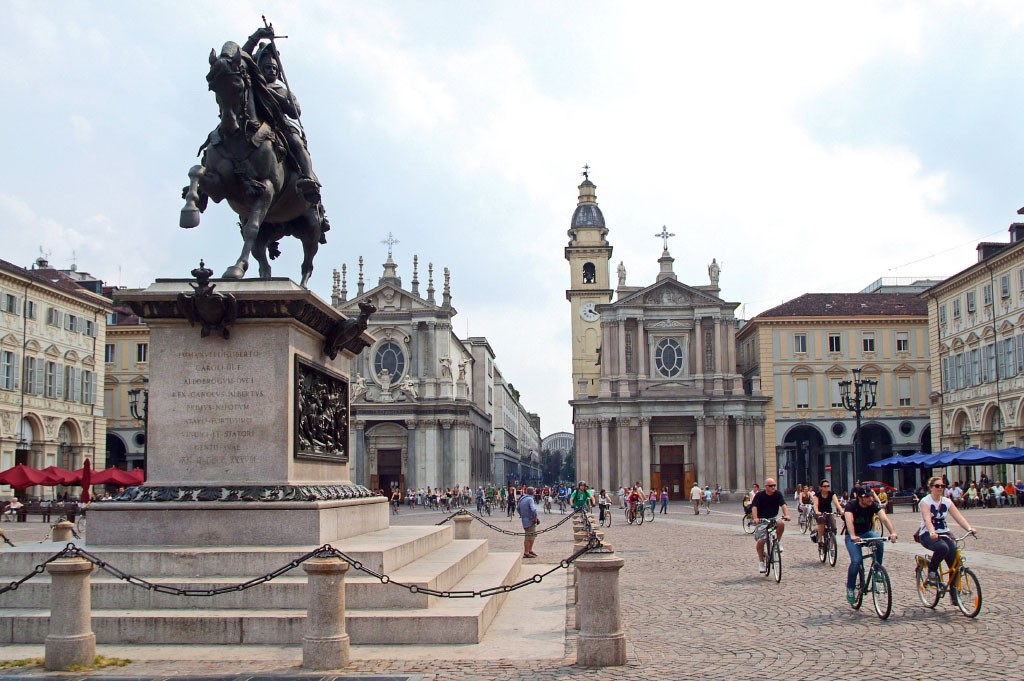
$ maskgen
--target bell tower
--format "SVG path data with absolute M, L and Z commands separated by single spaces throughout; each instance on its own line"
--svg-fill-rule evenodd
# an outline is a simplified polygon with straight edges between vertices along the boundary
M 613 293 L 609 281 L 609 265 L 613 251 L 606 238 L 608 232 L 603 214 L 596 201 L 596 187 L 589 179 L 589 166 L 584 166 L 584 181 L 579 186 L 578 204 L 573 214 L 568 232 L 569 241 L 563 253 L 570 266 L 570 288 L 565 291 L 571 310 L 573 373 L 573 400 L 598 395 L 600 368 L 598 363 L 601 340 L 601 316 L 597 306 L 611 302 Z

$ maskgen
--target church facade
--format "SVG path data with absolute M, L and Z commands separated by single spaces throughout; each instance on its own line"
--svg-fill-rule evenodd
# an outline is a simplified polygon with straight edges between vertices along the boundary
M 610 288 L 611 247 L 602 210 L 597 205 L 595 185 L 587 177 L 579 187 L 578 204 L 572 216 L 565 253 L 570 269 L 570 286 L 566 293 L 572 317 L 573 393 L 572 401 L 578 477 L 596 489 L 618 490 L 621 485 L 640 481 L 646 489 L 667 487 L 671 498 L 684 499 L 693 483 L 741 491 L 764 479 L 764 429 L 765 397 L 745 394 L 736 361 L 736 304 L 720 297 L 720 266 L 712 260 L 706 286 L 681 283 L 673 270 L 666 229 L 662 231 L 663 246 L 656 281 L 646 285 L 627 285 L 624 262 L 617 267 L 617 288 Z

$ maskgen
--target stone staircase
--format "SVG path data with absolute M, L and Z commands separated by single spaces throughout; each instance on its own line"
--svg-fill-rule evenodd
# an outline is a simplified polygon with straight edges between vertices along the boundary
M 299 567 L 271 581 L 246 590 L 209 597 L 174 596 L 134 586 L 97 569 L 91 575 L 92 625 L 98 643 L 145 644 L 301 644 L 308 605 L 305 572 Z M 372 570 L 389 576 L 394 581 L 437 590 L 478 590 L 516 581 L 521 564 L 520 553 L 489 553 L 486 539 L 454 540 L 452 525 L 392 527 L 334 542 L 333 546 Z M 486 598 L 444 598 L 411 592 L 351 568 L 346 574 L 346 626 L 352 644 L 450 644 L 479 642 L 505 599 L 504 594 Z M 177 588 L 208 589 L 241 583 L 274 571 L 316 547 L 94 547 L 86 544 L 82 547 L 124 573 Z M 44 642 L 49 626 L 49 575 L 44 573 L 0 597 L 0 644 Z M 0 585 L 19 579 L 65 546 L 61 542 L 8 547 L 0 552 Z

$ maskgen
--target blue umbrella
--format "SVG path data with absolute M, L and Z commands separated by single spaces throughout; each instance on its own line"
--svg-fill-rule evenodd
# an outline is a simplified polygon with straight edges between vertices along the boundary
M 900 462 L 904 457 L 894 455 L 868 464 L 869 468 L 877 469 L 890 468 L 895 468 L 900 466 Z
M 960 453 L 955 462 L 959 465 L 978 465 L 1001 464 L 1024 463 L 1024 449 L 1013 447 L 1000 450 L 972 449 Z
M 951 452 L 947 450 L 938 453 L 929 455 L 922 460 L 920 464 L 924 467 L 940 467 L 950 465 L 955 465 L 956 459 L 963 452 Z

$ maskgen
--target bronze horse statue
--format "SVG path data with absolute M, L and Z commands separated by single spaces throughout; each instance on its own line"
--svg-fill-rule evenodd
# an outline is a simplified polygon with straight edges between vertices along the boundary
M 239 218 L 244 243 L 238 261 L 224 272 L 223 279 L 241 279 L 248 268 L 250 253 L 258 260 L 260 279 L 271 278 L 270 258 L 278 256 L 278 240 L 285 236 L 294 236 L 302 242 L 304 254 L 300 284 L 306 288 L 313 269 L 313 259 L 329 227 L 321 203 L 295 190 L 299 174 L 288 158 L 288 147 L 278 132 L 284 125 L 281 109 L 268 92 L 266 82 L 250 55 L 234 42 L 226 42 L 219 56 L 211 49 L 207 78 L 209 89 L 215 93 L 220 112 L 220 123 L 200 149 L 202 162 L 189 170 L 189 185 L 182 191 L 185 204 L 181 212 L 180 227 L 187 228 L 197 227 L 210 198 L 217 203 L 225 199 Z

